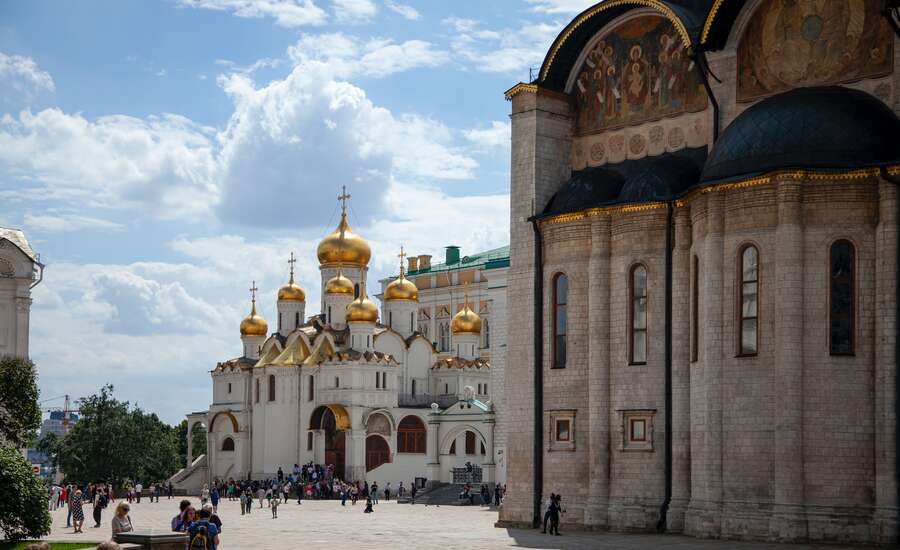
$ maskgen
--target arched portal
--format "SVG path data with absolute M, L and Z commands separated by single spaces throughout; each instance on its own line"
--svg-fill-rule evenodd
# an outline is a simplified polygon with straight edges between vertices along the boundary
M 380 435 L 369 435 L 366 439 L 366 472 L 370 471 L 386 463 L 390 462 L 390 453 L 387 441 Z
M 350 421 L 349 416 L 345 408 L 339 405 L 329 405 L 316 408 L 313 412 L 310 419 L 310 430 L 321 430 L 324 436 L 325 452 L 325 464 L 334 464 L 335 474 L 339 479 L 345 479 L 346 447 L 346 440 L 345 433 L 350 427 Z

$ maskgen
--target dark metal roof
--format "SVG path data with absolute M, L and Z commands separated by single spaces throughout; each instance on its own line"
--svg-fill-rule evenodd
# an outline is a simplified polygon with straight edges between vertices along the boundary
M 900 120 L 894 112 L 878 99 L 862 91 L 836 86 L 799 88 L 765 99 L 747 109 L 728 126 L 715 144 L 703 170 L 701 182 L 705 184 L 744 178 L 784 169 L 799 169 L 842 170 L 900 164 Z
M 541 217 L 579 211 L 588 208 L 621 204 L 672 200 L 697 183 L 706 157 L 706 146 L 661 155 L 585 169 L 573 172 L 571 177 L 551 199 Z
M 577 59 L 584 47 L 597 32 L 611 21 L 629 11 L 647 7 L 647 0 L 630 2 L 626 0 L 622 3 L 603 8 L 604 2 L 600 2 L 580 13 L 558 35 L 543 62 L 539 79 L 540 86 L 557 91 L 564 91 L 566 82 Z M 715 0 L 652 0 L 652 2 L 672 12 L 688 33 L 692 45 L 699 44 L 701 33 L 708 13 Z
M 702 42 L 704 49 L 711 50 L 719 50 L 725 47 L 734 22 L 746 3 L 746 0 L 723 0 L 719 5 L 716 11 L 712 16 L 712 20 L 709 24 Z

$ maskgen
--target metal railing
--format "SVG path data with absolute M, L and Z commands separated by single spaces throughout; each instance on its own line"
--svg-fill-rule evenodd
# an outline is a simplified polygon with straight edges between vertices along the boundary
M 455 394 L 443 394 L 439 395 L 425 394 L 420 394 L 402 393 L 398 395 L 398 403 L 400 407 L 429 408 L 432 403 L 437 403 L 441 409 L 445 409 L 456 403 L 459 400 Z

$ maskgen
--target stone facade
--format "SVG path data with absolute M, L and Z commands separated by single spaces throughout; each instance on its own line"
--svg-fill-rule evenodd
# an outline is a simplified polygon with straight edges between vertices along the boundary
M 42 281 L 43 266 L 38 255 L 33 251 L 23 232 L 19 230 L 0 227 L 0 355 L 9 355 L 27 358 L 29 354 L 29 330 L 31 303 L 31 289 Z
M 621 531 L 654 531 L 663 517 L 667 530 L 702 537 L 783 541 L 897 542 L 897 494 L 895 405 L 897 282 L 897 168 L 819 172 L 794 164 L 783 170 L 688 187 L 667 197 L 593 204 L 549 214 L 563 188 L 585 168 L 583 149 L 629 127 L 584 135 L 576 128 L 580 106 L 572 97 L 577 82 L 553 66 L 555 58 L 575 75 L 586 54 L 569 53 L 558 43 L 576 32 L 562 32 L 536 82 L 511 88 L 512 122 L 511 218 L 506 381 L 509 492 L 500 514 L 500 525 L 531 524 L 535 517 L 535 495 L 563 494 L 564 525 Z M 737 102 L 736 53 L 744 28 L 758 9 L 778 9 L 777 0 L 764 0 L 731 9 L 727 24 L 716 22 L 722 46 L 708 55 L 711 69 L 723 82 L 711 85 L 720 110 L 673 115 L 659 124 L 691 134 L 700 115 L 707 154 L 716 148 L 715 118 L 723 132 L 750 105 Z M 829 330 L 832 243 L 843 240 L 853 245 L 853 354 L 831 353 Z M 742 252 L 750 245 L 758 251 L 756 353 L 741 352 Z M 647 270 L 647 356 L 640 364 L 630 362 L 632 270 L 638 264 Z M 594 37 L 581 40 L 586 52 L 611 29 L 635 16 L 662 15 L 654 7 L 604 8 L 597 4 L 594 15 L 576 20 L 568 29 L 595 24 Z M 553 281 L 560 272 L 568 277 L 565 369 L 553 369 Z M 898 113 L 898 72 L 845 85 L 869 92 Z M 542 335 L 543 405 L 541 440 L 535 441 L 534 337 Z M 555 446 L 552 419 L 561 410 L 574 417 L 573 443 L 563 450 Z M 543 486 L 534 492 L 534 445 L 541 445 Z M 667 230 L 671 245 L 671 293 L 667 293 Z M 535 297 L 540 297 L 541 327 L 534 327 Z M 893 39 L 892 58 L 900 61 L 900 45 Z M 702 34 L 687 30 L 689 40 L 700 43 Z M 536 251 L 536 230 L 543 244 Z M 666 376 L 669 353 L 671 381 Z

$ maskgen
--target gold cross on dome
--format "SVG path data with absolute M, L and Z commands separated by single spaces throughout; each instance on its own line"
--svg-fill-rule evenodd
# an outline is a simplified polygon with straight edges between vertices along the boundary
M 342 186 L 342 194 L 337 197 L 340 202 L 341 200 L 342 208 L 342 213 L 346 213 L 346 206 L 347 200 L 351 198 L 351 195 L 346 192 L 346 186 Z
M 400 253 L 399 252 L 398 256 L 400 259 L 400 275 L 402 276 L 404 272 L 404 259 L 407 255 L 404 250 L 403 246 L 401 244 Z
M 290 266 L 290 273 L 291 277 L 293 277 L 294 271 L 294 265 L 297 261 L 294 256 L 294 252 L 291 252 L 289 261 L 288 262 Z
M 464 291 L 464 299 L 465 303 L 464 307 L 468 307 L 468 281 L 467 281 L 463 283 Z
M 254 280 L 252 283 L 250 290 L 253 304 L 255 305 L 256 295 L 256 291 L 257 293 L 258 289 Z

